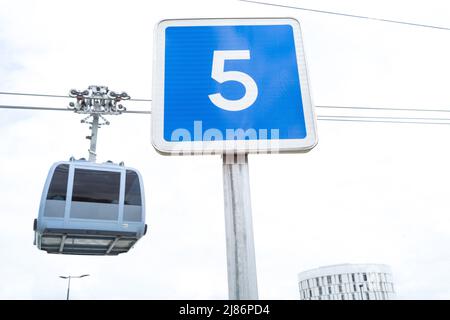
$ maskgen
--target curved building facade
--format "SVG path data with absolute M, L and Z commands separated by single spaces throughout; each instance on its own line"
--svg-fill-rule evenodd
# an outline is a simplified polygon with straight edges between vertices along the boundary
M 326 266 L 302 272 L 298 276 L 298 281 L 301 300 L 390 300 L 395 298 L 395 294 L 391 269 L 388 265 L 372 264 L 343 264 L 339 265 Z

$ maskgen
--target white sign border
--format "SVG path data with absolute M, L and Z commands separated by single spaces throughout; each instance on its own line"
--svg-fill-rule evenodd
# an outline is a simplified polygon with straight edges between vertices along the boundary
M 316 119 L 313 107 L 305 54 L 300 24 L 295 18 L 211 18 L 209 19 L 174 19 L 160 21 L 155 28 L 153 66 L 152 115 L 152 144 L 157 151 L 163 154 L 211 154 L 240 153 L 281 153 L 304 152 L 310 151 L 318 143 Z M 301 93 L 307 137 L 300 139 L 236 140 L 200 141 L 182 141 L 172 142 L 164 140 L 164 112 L 165 32 L 166 28 L 176 26 L 239 26 L 242 25 L 290 25 L 293 29 Z

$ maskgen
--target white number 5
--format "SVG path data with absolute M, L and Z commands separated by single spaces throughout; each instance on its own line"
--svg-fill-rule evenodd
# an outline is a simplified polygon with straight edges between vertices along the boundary
M 230 100 L 225 98 L 219 93 L 211 94 L 208 96 L 214 105 L 222 109 L 229 111 L 240 111 L 249 107 L 256 101 L 258 94 L 258 89 L 254 80 L 248 74 L 237 71 L 224 71 L 224 66 L 225 60 L 246 60 L 250 59 L 250 50 L 215 50 L 213 54 L 213 60 L 211 77 L 219 83 L 223 83 L 229 81 L 236 81 L 242 84 L 245 88 L 245 94 L 242 98 L 235 100 Z

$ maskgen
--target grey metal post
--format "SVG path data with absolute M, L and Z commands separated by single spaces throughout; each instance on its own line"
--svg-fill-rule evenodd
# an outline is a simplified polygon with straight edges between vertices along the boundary
M 70 290 L 70 288 L 71 276 L 68 277 L 68 282 L 67 295 L 66 300 L 69 300 Z
M 248 155 L 233 155 L 223 155 L 223 168 L 224 200 L 226 232 L 228 282 L 229 300 L 243 300 L 258 299 L 257 279 L 251 207 L 248 162 Z
M 93 119 L 91 127 L 90 145 L 89 154 L 89 161 L 94 162 L 96 161 L 96 154 L 97 136 L 99 124 L 99 115 L 97 114 L 93 114 Z
M 72 275 L 66 276 L 58 276 L 63 279 L 68 279 L 68 284 L 67 291 L 66 300 L 69 300 L 70 298 L 70 291 L 71 279 L 74 278 L 81 278 L 89 276 L 89 274 L 82 274 L 84 275 L 76 276 L 70 276 Z

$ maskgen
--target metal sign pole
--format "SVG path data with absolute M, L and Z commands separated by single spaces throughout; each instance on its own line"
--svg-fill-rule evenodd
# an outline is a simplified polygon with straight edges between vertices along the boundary
M 238 155 L 232 154 L 223 155 L 223 168 L 224 200 L 226 231 L 227 259 L 229 300 L 254 300 L 258 299 L 256 267 L 251 206 L 249 178 L 248 163 L 248 158 L 247 154 Z

